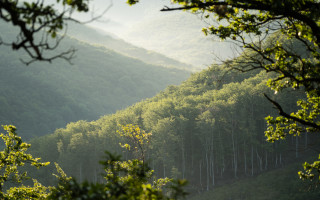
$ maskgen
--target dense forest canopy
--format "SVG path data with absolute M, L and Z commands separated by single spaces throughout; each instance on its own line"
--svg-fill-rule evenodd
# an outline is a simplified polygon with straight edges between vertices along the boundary
M 162 11 L 186 10 L 203 15 L 205 19 L 216 19 L 219 25 L 210 25 L 203 29 L 203 33 L 216 35 L 222 39 L 230 39 L 245 49 L 240 56 L 221 65 L 214 65 L 200 73 L 195 73 L 180 86 L 170 86 L 157 95 L 111 115 L 104 116 L 93 122 L 81 121 L 68 124 L 66 128 L 58 129 L 52 134 L 34 139 L 31 153 L 51 162 L 59 162 L 65 171 L 76 178 L 68 178 L 60 167 L 56 167 L 60 173 L 58 186 L 50 190 L 34 181 L 34 187 L 11 187 L 6 193 L 1 186 L 11 179 L 18 182 L 25 178 L 25 173 L 20 175 L 17 170 L 25 161 L 39 167 L 48 163 L 41 163 L 25 152 L 30 146 L 17 137 L 14 126 L 5 126 L 8 135 L 1 135 L 5 142 L 5 148 L 0 153 L 1 164 L 4 174 L 1 178 L 0 194 L 8 199 L 19 197 L 24 198 L 36 195 L 46 197 L 69 199 L 77 198 L 86 199 L 95 199 L 98 195 L 102 198 L 125 199 L 136 197 L 143 199 L 174 199 L 184 194 L 180 188 L 183 182 L 173 187 L 175 192 L 172 198 L 163 193 L 156 183 L 149 184 L 150 179 L 161 180 L 150 175 L 154 169 L 156 177 L 163 177 L 166 183 L 166 177 L 188 179 L 190 183 L 188 190 L 194 194 L 212 190 L 224 184 L 251 177 L 303 160 L 311 163 L 305 162 L 304 171 L 298 172 L 301 179 L 313 179 L 319 175 L 320 163 L 314 156 L 319 146 L 319 138 L 318 133 L 320 128 L 319 91 L 319 43 L 320 39 L 319 18 L 319 1 L 313 0 L 300 1 L 246 0 L 208 0 L 171 0 L 179 7 L 164 7 Z M 72 50 L 49 57 L 43 57 L 43 50 L 51 50 L 47 38 L 57 38 L 57 30 L 62 29 L 65 21 L 73 19 L 63 15 L 71 11 L 88 12 L 87 1 L 56 1 L 66 6 L 61 16 L 50 6 L 44 6 L 42 1 L 21 4 L 17 1 L 1 1 L 0 18 L 20 28 L 17 41 L 9 44 L 15 50 L 22 48 L 31 60 L 27 64 L 36 60 L 50 61 L 56 57 L 70 59 L 64 55 L 72 55 Z M 272 193 L 275 199 L 318 199 L 319 191 L 305 192 L 291 174 L 281 173 L 285 180 L 280 193 Z M 219 197 L 227 199 L 237 197 L 245 199 L 259 199 L 255 191 L 243 190 L 239 192 L 237 188 Z M 29 169 L 31 175 L 46 184 L 56 184 L 56 179 L 45 176 L 53 171 L 54 167 L 50 166 L 39 171 L 40 175 Z M 118 157 L 109 156 L 102 166 L 97 165 L 105 149 L 110 150 L 122 155 L 126 161 L 119 161 Z M 45 29 L 45 39 L 35 44 L 34 33 Z M 137 4 L 139 0 L 128 0 L 128 4 Z M 276 179 L 280 176 L 276 173 L 268 173 Z M 111 51 L 112 57 L 122 57 Z M 270 183 L 268 178 L 256 178 Z M 102 172 L 106 173 L 104 177 L 97 176 Z M 236 71 L 243 71 L 248 73 L 240 74 Z M 97 53 L 95 58 L 99 58 L 101 54 Z M 79 185 L 76 179 L 83 183 Z
M 320 129 L 319 113 L 320 96 L 320 64 L 319 60 L 320 56 L 319 50 L 320 40 L 319 14 L 320 2 L 317 0 L 308 0 L 304 1 L 296 0 L 243 0 L 239 1 L 231 0 L 196 0 L 192 1 L 184 0 L 171 0 L 179 7 L 164 7 L 161 11 L 189 10 L 192 12 L 201 14 L 207 19 L 214 17 L 217 23 L 204 28 L 203 33 L 215 35 L 223 40 L 229 39 L 249 51 L 245 51 L 245 60 L 235 60 L 236 63 L 247 63 L 238 67 L 231 66 L 229 67 L 243 71 L 248 71 L 256 69 L 261 69 L 267 72 L 274 72 L 278 75 L 268 81 L 268 86 L 277 92 L 290 88 L 296 89 L 301 89 L 305 91 L 305 97 L 297 101 L 298 108 L 292 113 L 285 110 L 282 105 L 277 102 L 266 95 L 265 96 L 279 111 L 279 117 L 268 116 L 267 120 L 268 124 L 266 134 L 268 141 L 273 142 L 280 139 L 285 139 L 287 135 L 293 135 L 298 136 L 304 132 L 311 133 L 317 133 Z M 300 177 L 304 179 L 313 179 L 315 175 L 320 170 L 320 162 L 316 160 L 313 164 L 304 163 L 305 172 L 299 172 Z M 139 0 L 128 0 L 127 2 L 131 5 L 139 2 Z M 278 37 L 269 38 L 272 34 L 278 34 Z M 320 174 L 316 175 L 320 178 Z
M 105 116 L 96 121 L 90 122 L 81 121 L 68 124 L 66 128 L 56 130 L 54 134 L 39 138 L 32 141 L 32 153 L 52 162 L 59 162 L 66 173 L 76 177 L 80 180 L 99 181 L 100 166 L 96 164 L 101 158 L 105 149 L 122 154 L 124 158 L 129 159 L 136 157 L 134 151 L 130 152 L 125 151 L 118 145 L 128 142 L 117 133 L 122 127 L 118 125 L 135 124 L 147 133 L 152 133 L 145 156 L 151 168 L 155 170 L 157 177 L 186 178 L 189 182 L 189 188 L 192 193 L 199 191 L 206 191 L 236 180 L 250 177 L 286 166 L 295 161 L 311 155 L 315 152 L 309 148 L 318 143 L 318 137 L 305 134 L 280 143 L 271 144 L 266 141 L 264 135 L 266 124 L 264 119 L 267 113 L 272 113 L 276 116 L 274 110 L 262 94 L 266 93 L 282 103 L 286 102 L 285 109 L 292 110 L 296 109 L 295 100 L 304 93 L 297 94 L 290 92 L 280 95 L 274 95 L 266 85 L 267 80 L 275 75 L 268 75 L 262 71 L 243 74 L 232 72 L 227 73 L 225 66 L 214 66 L 199 73 L 194 74 L 180 86 L 171 86 L 156 96 L 136 104 L 112 115 Z M 298 199 L 303 199 L 305 191 L 299 191 L 297 187 L 298 177 L 291 174 L 284 174 L 288 182 L 289 187 L 285 190 L 284 194 L 290 193 Z M 43 173 L 45 174 L 52 170 L 48 167 Z M 309 193 L 310 197 L 318 193 Z M 280 200 L 281 194 L 275 194 Z M 49 181 L 48 177 L 46 180 L 38 179 L 42 181 Z M 248 196 L 254 194 L 246 192 Z

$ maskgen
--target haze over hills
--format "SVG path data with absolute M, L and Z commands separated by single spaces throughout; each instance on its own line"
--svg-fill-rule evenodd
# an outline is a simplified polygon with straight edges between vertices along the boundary
M 58 48 L 48 54 L 53 55 L 74 46 L 77 50 L 72 66 L 60 58 L 52 63 L 36 62 L 29 66 L 24 65 L 18 60 L 27 58 L 27 53 L 15 52 L 0 45 L 0 124 L 15 124 L 18 128 L 17 133 L 32 145 L 25 144 L 15 132 L 15 127 L 5 126 L 8 136 L 1 135 L 4 148 L 0 155 L 0 166 L 4 176 L 0 176 L 0 199 L 4 199 L 4 193 L 7 188 L 8 199 L 16 199 L 25 195 L 38 199 L 151 199 L 177 199 L 186 192 L 190 194 L 186 200 L 320 200 L 319 182 L 300 181 L 314 178 L 313 172 L 320 173 L 318 157 L 320 145 L 318 109 L 320 105 L 317 62 L 319 46 L 303 23 L 292 21 L 292 15 L 278 18 L 279 7 L 282 12 L 289 1 L 275 7 L 267 2 L 263 2 L 269 9 L 258 12 L 259 16 L 250 16 L 250 8 L 257 7 L 250 1 L 241 4 L 231 1 L 214 1 L 213 5 L 205 1 L 199 7 L 204 6 L 226 20 L 236 20 L 228 27 L 220 26 L 222 36 L 241 32 L 240 39 L 247 38 L 243 33 L 252 31 L 260 37 L 259 24 L 264 31 L 266 22 L 274 30 L 272 20 L 279 20 L 281 31 L 266 34 L 265 39 L 258 43 L 244 44 L 243 54 L 224 62 L 214 63 L 212 52 L 218 47 L 217 57 L 223 60 L 231 55 L 230 47 L 211 43 L 211 39 L 202 37 L 200 31 L 204 24 L 187 13 L 168 13 L 164 15 L 154 14 L 152 3 L 170 1 L 152 0 L 143 0 L 148 2 L 146 8 L 136 7 L 140 13 L 126 23 L 124 18 L 111 25 L 121 32 L 125 28 L 126 32 L 106 34 L 101 26 L 95 30 L 89 27 L 70 24 L 68 34 Z M 32 41 L 47 40 L 45 32 L 41 38 L 27 34 L 26 27 L 38 27 L 35 22 L 41 24 L 41 20 L 34 20 L 36 9 L 25 15 L 23 10 L 17 9 L 18 14 L 7 20 L 15 25 L 21 23 L 17 16 L 25 17 L 30 14 L 32 22 L 20 28 L 31 41 L 31 47 L 39 54 Z M 300 4 L 291 13 L 308 17 L 317 24 L 317 12 L 310 7 L 305 14 L 307 4 Z M 2 26 L 1 35 L 6 40 L 16 36 L 13 29 Z M 31 179 L 21 183 L 18 167 L 27 170 L 34 183 L 33 189 Z M 38 170 L 29 168 L 29 164 L 37 167 L 46 164 L 36 163 L 40 158 L 49 165 Z M 51 39 L 59 41 L 61 35 L 54 32 Z M 283 29 L 280 23 L 287 19 L 286 25 Z M 303 31 L 292 29 L 290 23 Z M 44 189 L 38 182 L 49 187 Z M 303 169 L 307 174 L 297 172 Z M 191 74 L 191 70 L 198 70 Z
M 177 69 L 148 64 L 137 59 L 123 55 L 102 46 L 96 46 L 75 39 L 65 38 L 59 49 L 66 49 L 72 46 L 77 49 L 76 56 L 72 61 L 72 65 L 63 60 L 56 60 L 52 63 L 40 62 L 36 62 L 26 67 L 19 59 L 26 56 L 18 52 L 13 52 L 11 49 L 1 46 L 0 68 L 2 72 L 0 74 L 0 120 L 1 124 L 13 124 L 17 126 L 20 134 L 24 139 L 46 134 L 53 131 L 57 128 L 64 126 L 71 121 L 84 120 L 93 120 L 98 118 L 103 115 L 117 111 L 145 98 L 151 97 L 170 84 L 178 84 L 189 76 L 190 72 Z M 9 28 L 2 31 L 2 35 L 15 35 L 10 33 L 15 30 Z M 2 27 L 6 27 L 3 23 Z
M 177 61 L 162 54 L 139 47 L 133 45 L 121 39 L 111 35 L 101 30 L 97 30 L 91 27 L 80 24 L 70 23 L 68 27 L 68 30 L 67 34 L 82 41 L 84 41 L 94 45 L 101 46 L 112 50 L 127 56 L 138 59 L 150 64 L 156 65 L 160 65 L 166 67 L 183 69 L 192 71 L 196 69 L 195 66 Z
M 232 48 L 232 44 L 225 42 L 221 42 L 214 38 L 205 36 L 202 32 L 202 28 L 208 25 L 198 17 L 201 17 L 190 13 L 180 12 L 173 12 L 165 15 L 160 15 L 156 17 L 144 20 L 139 23 L 134 25 L 121 35 L 122 38 L 134 44 L 166 55 L 177 60 L 196 66 L 199 70 L 205 68 L 213 63 L 216 63 L 220 61 L 234 57 L 233 53 L 235 53 Z
M 193 65 L 199 70 L 205 68 L 213 63 L 232 58 L 237 54 L 234 50 L 234 46 L 227 42 L 221 42 L 214 38 L 206 37 L 201 31 L 203 27 L 208 26 L 208 24 L 201 19 L 201 15 L 197 15 L 186 12 L 179 11 L 171 12 L 159 12 L 165 6 L 171 6 L 170 1 L 166 0 L 161 1 L 157 0 L 150 0 L 146 1 L 142 1 L 138 4 L 134 6 L 127 6 L 124 1 L 117 1 L 113 2 L 113 6 L 108 11 L 102 19 L 89 25 L 107 31 L 128 42 L 142 48 L 160 53 L 181 62 Z M 101 10 L 107 6 L 98 0 L 96 4 Z

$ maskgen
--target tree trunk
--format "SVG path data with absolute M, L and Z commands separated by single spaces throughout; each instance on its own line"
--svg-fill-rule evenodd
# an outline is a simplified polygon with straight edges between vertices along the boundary
M 202 188 L 202 170 L 201 159 L 200 161 L 199 169 L 200 173 L 199 180 L 201 188 Z
M 256 150 L 257 160 L 260 171 L 262 171 L 262 159 L 259 155 L 257 149 Z
M 82 164 L 80 164 L 79 171 L 79 177 L 81 183 L 82 181 Z
M 237 178 L 237 156 L 235 143 L 234 134 L 234 122 L 233 115 L 232 113 L 231 132 L 232 139 L 233 155 L 233 163 L 234 173 L 234 177 Z
M 251 174 L 253 177 L 254 173 L 254 166 L 253 153 L 253 147 L 252 145 L 251 158 Z
M 182 156 L 182 177 L 184 180 L 185 176 L 185 151 L 183 142 L 181 146 Z
M 206 188 L 207 186 L 207 191 L 209 191 L 209 175 L 210 177 L 209 172 L 209 163 L 208 158 L 208 154 L 206 151 L 206 158 L 207 172 L 207 177 L 206 175 L 207 179 L 207 185 Z
M 243 149 L 244 155 L 244 167 L 245 175 L 247 175 L 247 162 L 246 153 L 245 148 L 246 150 L 245 143 L 245 139 L 244 141 L 244 145 Z
M 265 170 L 267 170 L 268 164 L 268 152 L 266 150 L 265 161 Z

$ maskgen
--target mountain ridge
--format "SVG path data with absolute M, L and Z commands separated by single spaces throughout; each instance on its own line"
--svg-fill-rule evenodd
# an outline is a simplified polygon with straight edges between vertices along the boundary
M 175 68 L 192 71 L 196 70 L 196 67 L 189 64 L 183 63 L 168 57 L 162 54 L 139 47 L 133 45 L 120 38 L 116 38 L 113 36 L 102 30 L 100 32 L 96 29 L 90 27 L 71 23 L 69 26 L 67 34 L 70 36 L 93 45 L 102 46 L 106 48 L 117 52 L 129 57 L 135 58 L 143 61 L 149 64 L 158 65 L 171 68 Z
M 52 63 L 40 62 L 36 62 L 26 67 L 19 59 L 28 57 L 20 52 L 14 52 L 5 47 L 1 47 L 0 68 L 3 72 L 0 75 L 1 84 L 0 87 L 0 101 L 2 108 L 0 111 L 0 118 L 1 124 L 15 124 L 24 138 L 29 138 L 45 134 L 53 131 L 57 128 L 62 127 L 71 121 L 84 120 L 94 120 L 103 115 L 126 107 L 142 99 L 150 97 L 170 84 L 178 84 L 191 73 L 183 70 L 147 64 L 137 59 L 130 58 L 103 47 L 95 47 L 84 42 L 74 39 L 66 37 L 56 51 L 52 53 L 67 49 L 72 46 L 77 49 L 75 56 L 71 61 L 72 65 L 64 60 L 58 59 Z M 10 34 L 12 30 L 8 27 L 3 34 Z

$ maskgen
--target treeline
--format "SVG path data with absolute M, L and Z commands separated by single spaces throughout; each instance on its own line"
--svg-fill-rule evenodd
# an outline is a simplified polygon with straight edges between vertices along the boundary
M 285 105 L 284 109 L 289 110 L 295 107 L 295 96 L 289 91 L 280 96 L 272 94 L 266 85 L 266 81 L 273 75 L 257 71 L 244 74 L 225 70 L 223 66 L 213 66 L 208 69 L 194 74 L 180 86 L 170 86 L 155 97 L 145 100 L 115 114 L 105 116 L 96 121 L 89 122 L 83 121 L 68 124 L 65 129 L 58 129 L 53 134 L 33 140 L 32 144 L 33 154 L 41 157 L 45 160 L 59 162 L 66 173 L 82 180 L 99 181 L 100 168 L 98 164 L 106 150 L 123 154 L 123 158 L 127 159 L 132 158 L 132 154 L 123 152 L 119 144 L 123 140 L 117 132 L 119 125 L 134 124 L 148 132 L 152 133 L 151 142 L 147 150 L 147 158 L 151 167 L 155 170 L 158 177 L 171 177 L 188 179 L 190 183 L 190 188 L 201 190 L 210 190 L 216 186 L 239 178 L 254 176 L 265 171 L 283 166 L 301 155 L 301 149 L 305 150 L 312 141 L 311 136 L 302 135 L 293 139 L 274 143 L 267 143 L 264 134 L 266 127 L 265 117 L 269 114 L 276 114 L 271 104 L 263 96 L 264 92 Z M 304 151 L 304 155 L 308 152 Z
M 23 53 L 12 52 L 9 48 L 1 46 L 0 72 L 0 120 L 1 124 L 13 124 L 17 126 L 20 134 L 25 140 L 37 136 L 44 135 L 53 131 L 58 128 L 65 127 L 67 123 L 80 120 L 95 120 L 104 115 L 115 112 L 141 100 L 153 96 L 162 89 L 171 84 L 179 84 L 189 76 L 189 72 L 171 68 L 171 69 L 145 63 L 136 59 L 130 58 L 103 47 L 98 47 L 73 39 L 66 37 L 60 47 L 63 51 L 73 46 L 77 50 L 71 64 L 64 60 L 56 60 L 52 63 L 36 62 L 28 66 L 23 64 L 19 59 L 27 59 Z M 10 29 L 7 24 L 2 24 L 4 28 L 2 32 L 2 36 L 8 36 L 13 35 L 14 30 Z

